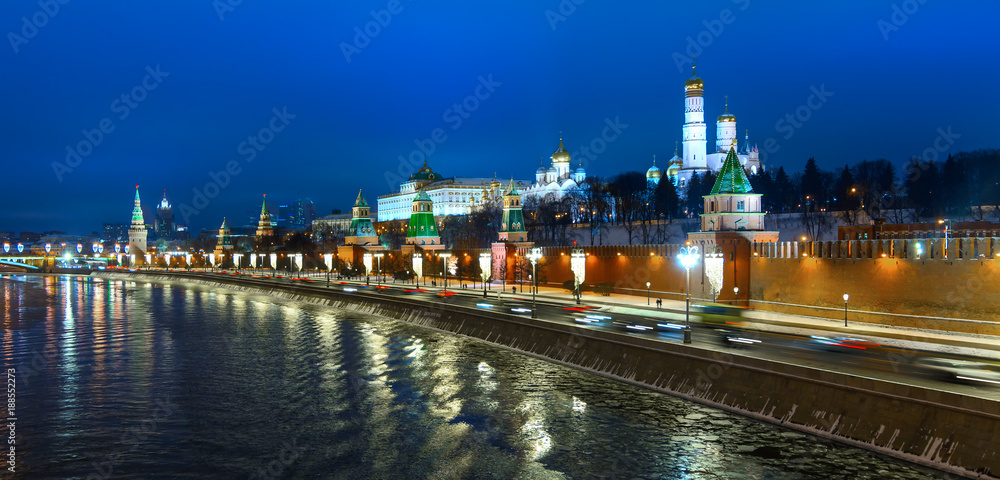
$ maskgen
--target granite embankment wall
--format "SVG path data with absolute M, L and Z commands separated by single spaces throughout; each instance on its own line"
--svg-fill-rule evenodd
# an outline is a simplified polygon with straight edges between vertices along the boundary
M 429 302 L 409 297 L 375 296 L 348 294 L 306 285 L 277 284 L 237 277 L 103 272 L 94 275 L 116 281 L 201 284 L 307 302 L 387 317 L 418 325 L 472 337 L 512 349 L 744 415 L 973 478 L 999 478 L 1000 402 L 883 381 L 844 375 L 837 372 L 742 356 L 734 353 L 592 330 L 582 327 L 451 305 L 437 300 Z

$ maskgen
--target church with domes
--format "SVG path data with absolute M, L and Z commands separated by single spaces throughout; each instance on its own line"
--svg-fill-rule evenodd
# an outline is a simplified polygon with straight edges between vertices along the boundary
M 560 138 L 558 147 L 551 156 L 551 164 L 549 168 L 545 168 L 543 164 L 536 170 L 535 181 L 530 187 L 524 189 L 523 196 L 541 199 L 550 194 L 557 200 L 580 186 L 586 178 L 586 172 L 581 164 L 575 171 L 571 167 L 571 155 L 564 147 L 562 138 Z

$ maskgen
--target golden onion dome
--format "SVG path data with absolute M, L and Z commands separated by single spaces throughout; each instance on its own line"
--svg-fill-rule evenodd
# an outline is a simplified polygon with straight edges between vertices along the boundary
M 690 90 L 697 89 L 699 90 L 704 89 L 704 83 L 702 79 L 696 75 L 696 64 L 693 63 L 692 68 L 692 75 L 689 79 L 685 81 L 685 90 Z
M 646 179 L 662 178 L 662 172 L 659 168 L 654 165 L 646 171 Z
M 562 138 L 560 138 L 559 146 L 552 156 L 552 161 L 557 162 L 570 163 L 570 155 L 568 151 L 564 148 Z
M 718 118 L 718 122 L 735 122 L 736 120 L 734 115 L 729 113 L 725 113 L 725 114 L 719 116 Z

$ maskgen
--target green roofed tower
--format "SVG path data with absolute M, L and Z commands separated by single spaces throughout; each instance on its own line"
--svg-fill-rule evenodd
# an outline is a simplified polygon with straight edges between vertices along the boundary
M 352 220 L 349 228 L 349 232 L 345 239 L 345 245 L 374 246 L 379 244 L 378 237 L 371 220 L 369 206 L 364 198 L 361 190 L 360 190 L 352 210 Z
M 406 244 L 417 246 L 423 249 L 442 249 L 438 228 L 434 217 L 433 208 L 433 202 L 425 191 L 419 190 L 411 204 L 411 214 L 407 231 Z
M 701 231 L 706 232 L 715 231 L 764 230 L 764 214 L 762 210 L 761 194 L 754 193 L 736 152 L 734 140 L 710 194 L 704 196 L 704 212 L 701 216 Z
M 527 238 L 527 233 L 524 221 L 521 203 L 521 196 L 514 184 L 512 179 L 510 185 L 503 198 L 503 209 L 502 222 L 499 231 L 499 241 L 504 242 L 524 242 Z
M 136 185 L 136 190 L 132 215 L 131 224 L 129 230 L 129 247 L 131 254 L 135 254 L 136 258 L 140 258 L 146 252 L 147 246 L 147 238 L 148 232 L 144 222 L 138 189 L 139 185 Z
M 269 212 L 266 203 L 266 195 L 264 193 L 258 226 L 256 232 L 257 237 L 269 236 L 273 234 L 273 228 Z

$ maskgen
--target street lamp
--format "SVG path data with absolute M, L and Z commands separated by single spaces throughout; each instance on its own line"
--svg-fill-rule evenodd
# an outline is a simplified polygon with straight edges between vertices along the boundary
M 849 296 L 846 292 L 843 296 L 843 297 L 845 304 L 845 327 L 849 326 L 848 325 L 848 321 L 847 317 L 848 313 L 848 304 Z
M 438 255 L 443 261 L 444 290 L 446 296 L 447 293 L 447 262 L 451 255 L 450 253 L 442 253 Z
M 944 251 L 944 258 L 948 258 L 948 241 L 951 223 L 951 219 L 939 219 L 938 222 L 940 224 L 948 223 L 945 227 L 944 232 L 945 236 Z
M 380 285 L 380 278 L 381 278 L 380 274 L 381 270 L 380 265 L 381 258 L 385 255 L 382 253 L 377 253 L 372 256 L 375 257 L 377 262 L 376 271 L 377 285 L 381 286 Z
M 416 288 L 419 288 L 419 280 L 422 275 L 422 261 L 423 257 L 419 254 L 414 254 L 412 258 L 413 271 L 415 275 L 416 281 Z
M 690 332 L 690 295 L 691 291 L 690 282 L 690 269 L 695 266 L 700 256 L 698 246 L 681 247 L 678 257 L 679 261 L 686 271 L 687 284 L 686 293 L 686 327 L 684 337 L 684 343 L 691 343 Z
M 542 257 L 541 248 L 532 248 L 530 253 L 527 256 L 531 262 L 532 266 L 532 282 L 536 282 L 537 282 L 536 267 L 538 260 Z M 535 294 L 535 284 L 532 283 L 532 299 L 533 303 L 532 314 L 532 318 L 537 318 L 536 310 L 537 310 Z
M 363 265 L 365 269 L 366 281 L 366 285 L 370 283 L 369 278 L 370 272 L 372 268 L 372 255 L 369 253 L 364 253 L 363 256 Z
M 484 298 L 488 297 L 487 296 L 487 287 L 486 283 L 491 273 L 491 261 L 492 257 L 490 253 L 481 253 L 479 258 L 482 281 L 483 281 L 483 290 Z
M 737 305 L 738 307 L 739 301 L 738 296 L 739 288 L 740 287 L 734 287 L 734 297 L 735 305 Z
M 647 281 L 646 283 L 647 291 L 647 306 L 651 305 L 650 304 L 650 289 L 651 283 Z
M 576 303 L 580 305 L 582 296 L 581 287 L 585 279 L 586 255 L 583 249 L 573 249 L 571 253 L 571 265 L 574 275 L 575 285 Z

